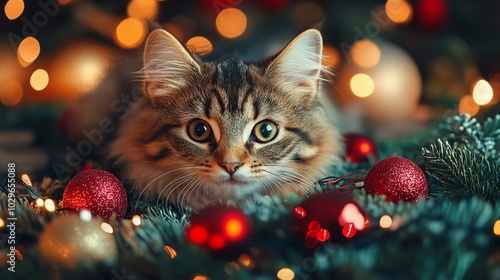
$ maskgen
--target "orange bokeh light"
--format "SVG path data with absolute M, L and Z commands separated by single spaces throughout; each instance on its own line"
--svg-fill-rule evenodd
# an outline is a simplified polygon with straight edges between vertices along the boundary
M 245 233 L 244 223 L 239 219 L 237 218 L 230 218 L 225 222 L 224 227 L 224 232 L 229 239 L 238 239 L 242 237 Z
M 388 0 L 386 3 L 385 7 L 388 18 L 395 23 L 401 24 L 406 23 L 407 23 L 412 19 L 413 15 L 413 9 L 411 5 L 406 1 L 404 0 Z
M 216 27 L 219 33 L 223 36 L 229 38 L 234 38 L 238 37 L 242 35 L 246 29 L 247 25 L 247 18 L 245 14 L 240 10 L 236 8 L 228 8 L 223 10 L 217 15 L 216 22 Z
M 116 28 L 115 35 L 115 40 L 118 45 L 124 48 L 133 48 L 137 47 L 141 45 L 146 35 L 146 26 L 144 21 L 140 19 L 134 18 L 126 18 L 118 24 Z

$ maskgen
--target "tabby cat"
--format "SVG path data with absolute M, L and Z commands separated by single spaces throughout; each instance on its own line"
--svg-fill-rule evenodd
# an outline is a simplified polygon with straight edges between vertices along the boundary
M 146 41 L 144 52 L 144 67 L 141 75 L 145 96 L 132 106 L 130 115 L 125 119 L 111 148 L 111 156 L 124 167 L 124 175 L 134 183 L 134 190 L 142 197 L 167 201 L 182 206 L 189 206 L 196 211 L 208 205 L 231 202 L 239 203 L 255 193 L 278 194 L 307 194 L 314 186 L 314 181 L 325 175 L 329 167 L 339 161 L 342 150 L 338 130 L 328 121 L 320 92 L 320 83 L 322 79 L 322 38 L 319 31 L 311 29 L 300 34 L 275 56 L 259 62 L 250 63 L 235 59 L 212 62 L 204 62 L 190 53 L 167 31 L 157 28 L 151 32 Z

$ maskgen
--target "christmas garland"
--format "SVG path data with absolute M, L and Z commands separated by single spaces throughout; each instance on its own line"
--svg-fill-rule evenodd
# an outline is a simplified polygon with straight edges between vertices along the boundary
M 460 115 L 443 120 L 430 135 L 398 144 L 401 150 L 411 154 L 417 149 L 423 150 L 415 163 L 427 173 L 425 180 L 428 185 L 428 199 L 405 201 L 402 196 L 393 202 L 377 190 L 373 193 L 361 172 L 374 173 L 376 163 L 367 158 L 365 162 L 347 164 L 319 183 L 315 194 L 306 199 L 292 196 L 286 201 L 278 197 L 255 195 L 239 209 L 224 205 L 194 214 L 188 210 L 172 208 L 129 198 L 127 216 L 122 220 L 106 216 L 104 220 L 85 211 L 75 213 L 59 202 L 61 192 L 70 185 L 48 179 L 32 186 L 18 179 L 14 205 L 9 198 L 9 184 L 1 185 L 0 211 L 1 279 L 22 279 L 35 277 L 39 279 L 274 279 L 469 279 L 494 279 L 499 277 L 500 255 L 500 206 L 496 203 L 500 190 L 500 116 L 488 119 L 482 124 L 467 115 Z M 394 143 L 378 143 L 380 155 L 386 155 Z M 396 188 L 402 179 L 392 179 L 383 188 Z M 406 161 L 396 157 L 398 166 Z M 10 220 L 12 210 L 16 220 Z M 385 170 L 395 167 L 391 163 Z

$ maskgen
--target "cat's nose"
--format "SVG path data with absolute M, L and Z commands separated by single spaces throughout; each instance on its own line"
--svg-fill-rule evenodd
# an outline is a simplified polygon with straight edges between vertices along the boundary
M 225 169 L 228 174 L 233 175 L 236 171 L 242 164 L 241 162 L 222 162 L 224 163 L 219 163 L 221 167 L 222 166 Z

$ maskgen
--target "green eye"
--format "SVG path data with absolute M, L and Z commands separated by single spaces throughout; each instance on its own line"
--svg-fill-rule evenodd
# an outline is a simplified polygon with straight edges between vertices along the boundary
M 188 133 L 189 135 L 194 141 L 203 143 L 204 142 L 208 142 L 212 140 L 213 139 L 213 135 L 211 127 L 206 121 L 199 119 L 194 119 L 196 120 L 191 121 L 188 127 Z
M 262 121 L 255 125 L 253 129 L 252 136 L 256 142 L 264 143 L 273 140 L 276 136 L 278 132 L 278 128 L 279 128 L 277 124 L 269 120 L 264 120 L 266 121 Z

